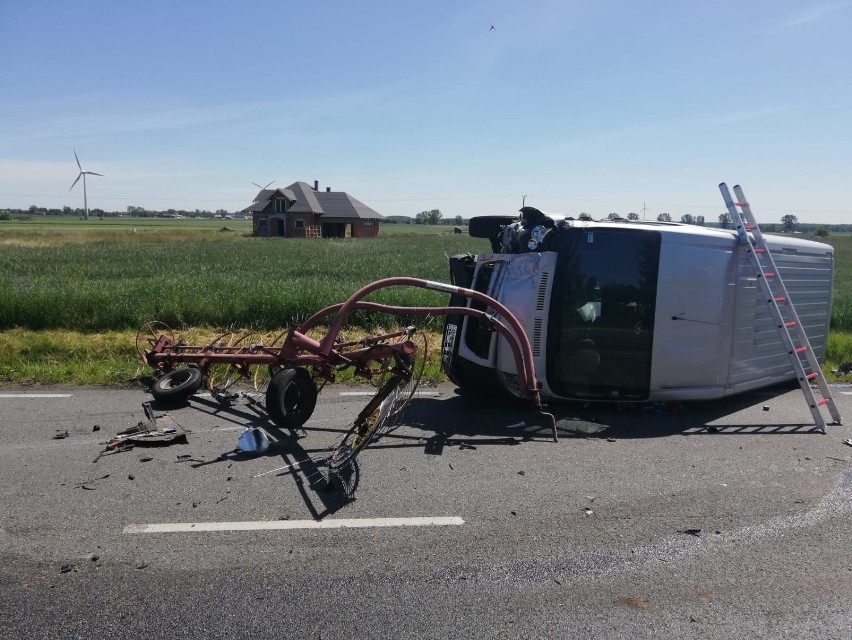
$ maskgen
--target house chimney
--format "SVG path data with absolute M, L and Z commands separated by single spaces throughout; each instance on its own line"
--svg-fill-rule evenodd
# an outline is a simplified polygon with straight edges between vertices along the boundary
M 315 180 L 314 183 L 314 191 L 318 191 L 319 187 L 318 180 Z
M 328 192 L 326 193 L 331 192 L 331 188 L 330 187 L 326 187 L 326 192 Z

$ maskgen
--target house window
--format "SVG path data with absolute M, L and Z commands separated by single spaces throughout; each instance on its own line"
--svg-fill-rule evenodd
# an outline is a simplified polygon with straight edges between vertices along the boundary
M 373 222 L 365 222 L 363 225 L 364 229 L 372 229 L 373 225 Z
M 275 204 L 274 208 L 276 214 L 280 214 L 285 212 L 287 202 L 285 198 L 279 198 L 274 201 Z
M 303 219 L 296 219 L 295 222 L 295 228 L 298 229 L 304 229 L 305 227 L 305 223 Z
M 267 231 L 267 227 L 268 219 L 264 217 L 257 220 L 257 231 L 259 234 L 266 235 Z

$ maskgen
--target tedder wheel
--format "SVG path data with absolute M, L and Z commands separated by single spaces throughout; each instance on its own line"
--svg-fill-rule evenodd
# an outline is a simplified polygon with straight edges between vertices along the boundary
M 386 397 L 360 422 L 356 422 L 348 431 L 326 462 L 332 471 L 337 472 L 355 458 L 359 452 L 365 448 L 381 429 L 393 410 L 396 398 L 393 391 Z M 375 403 L 376 397 L 370 402 Z
M 170 327 L 163 322 L 155 321 L 151 321 L 143 325 L 139 330 L 136 336 L 135 342 L 136 350 L 141 362 L 147 365 L 146 352 L 154 347 L 164 334 L 173 344 L 175 340 L 174 334 Z
M 300 428 L 311 416 L 315 408 L 317 396 L 317 389 L 308 371 L 303 368 L 287 368 L 276 373 L 269 383 L 266 393 L 266 411 L 274 423 L 283 428 L 290 429 Z
M 174 404 L 184 402 L 202 386 L 202 375 L 200 369 L 193 367 L 184 367 L 167 372 L 155 381 L 151 387 L 151 392 L 156 401 Z

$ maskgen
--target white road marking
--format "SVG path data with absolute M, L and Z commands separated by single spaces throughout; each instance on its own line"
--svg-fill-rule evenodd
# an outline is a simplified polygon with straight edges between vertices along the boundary
M 852 391 L 841 391 L 843 392 L 839 392 L 843 395 L 852 395 Z
M 339 396 L 374 396 L 377 392 L 363 391 L 355 391 L 351 392 L 339 392 Z M 438 396 L 442 393 L 438 391 L 417 391 L 414 395 L 415 397 L 432 396 Z
M 180 523 L 144 524 L 129 524 L 124 527 L 123 533 L 128 534 L 157 533 L 195 532 L 237 531 L 314 529 L 370 528 L 381 527 L 426 526 L 455 526 L 465 524 L 461 517 L 410 517 L 408 518 L 380 518 L 309 520 L 293 520 Z
M 7 394 L 0 394 L 0 398 L 65 398 L 72 397 L 73 394 L 47 393 L 43 393 L 17 394 L 9 393 Z

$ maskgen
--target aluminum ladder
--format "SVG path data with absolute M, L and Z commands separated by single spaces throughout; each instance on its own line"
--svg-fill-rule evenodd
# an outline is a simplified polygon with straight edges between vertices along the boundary
M 749 260 L 755 271 L 757 282 L 766 299 L 769 308 L 791 361 L 798 381 L 817 427 L 824 433 L 826 421 L 820 407 L 827 406 L 835 425 L 841 425 L 841 418 L 824 375 L 795 309 L 789 298 L 787 290 L 743 192 L 739 185 L 732 187 L 737 200 L 733 200 L 726 184 L 722 182 L 719 187 L 741 243 L 747 250 Z M 817 387 L 811 386 L 812 381 Z

